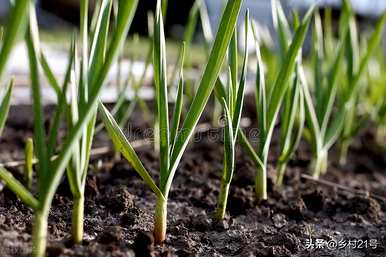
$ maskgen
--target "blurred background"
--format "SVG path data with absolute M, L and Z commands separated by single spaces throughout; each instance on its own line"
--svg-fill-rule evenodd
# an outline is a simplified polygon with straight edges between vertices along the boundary
M 72 31 L 78 27 L 79 23 L 79 0 L 37 0 L 39 24 L 43 31 L 48 33 L 48 38 L 53 35 L 56 39 L 62 34 L 67 35 L 68 31 Z M 168 0 L 168 13 L 165 23 L 165 30 L 169 41 L 181 41 L 184 33 L 184 28 L 189 17 L 189 13 L 196 0 Z M 274 45 L 276 33 L 274 31 L 271 12 L 271 0 L 244 0 L 243 8 L 240 13 L 244 13 L 246 8 L 250 8 L 251 16 L 257 21 L 260 35 L 269 44 Z M 369 30 L 369 27 L 373 26 L 379 16 L 386 11 L 386 0 L 349 0 L 356 14 L 360 30 L 365 31 Z M 340 13 L 341 0 L 281 0 L 286 16 L 290 19 L 294 10 L 298 11 L 300 14 L 304 14 L 309 7 L 315 4 L 321 9 L 327 8 L 332 9 L 332 17 L 334 21 L 338 21 Z M 132 34 L 137 34 L 141 37 L 146 38 L 148 34 L 148 13 L 155 10 L 156 0 L 140 0 L 138 7 L 130 32 Z M 223 7 L 226 0 L 202 0 L 205 4 L 208 12 L 212 31 L 216 31 Z M 0 0 L 0 20 L 6 22 L 7 12 L 8 14 L 10 0 Z M 199 44 L 203 42 L 202 25 L 198 24 L 194 35 L 193 42 Z M 97 0 L 89 0 L 91 6 L 90 11 L 90 16 Z
M 38 7 L 40 25 L 47 29 L 70 28 L 79 24 L 79 0 L 38 0 Z M 190 10 L 194 3 L 194 0 L 169 0 L 168 14 L 165 25 L 168 36 L 177 38 L 181 35 L 183 26 L 186 24 Z M 386 10 L 386 0 L 350 0 L 351 4 L 357 15 L 360 21 L 372 23 L 378 17 Z M 328 7 L 333 9 L 334 17 L 339 18 L 340 0 L 280 0 L 287 13 L 291 13 L 291 10 L 296 9 L 303 12 L 312 5 L 316 4 L 322 9 Z M 272 30 L 271 5 L 271 0 L 244 0 L 244 9 L 249 8 L 254 18 Z M 147 35 L 147 13 L 155 8 L 156 0 L 141 0 L 130 32 L 142 35 Z M 216 28 L 225 0 L 203 0 L 206 4 L 209 12 L 209 16 L 212 22 L 212 26 Z M 9 0 L 0 0 L 0 17 L 3 21 L 6 19 L 9 7 Z M 95 6 L 96 0 L 90 0 L 91 6 Z
M 42 40 L 49 63 L 54 64 L 55 71 L 59 76 L 64 73 L 64 68 L 67 62 L 67 52 L 70 40 L 69 34 L 76 30 L 79 24 L 79 0 L 37 0 L 37 10 Z M 144 45 L 149 43 L 147 39 L 148 31 L 148 11 L 155 10 L 156 0 L 140 0 L 133 22 L 125 51 L 125 58 L 137 58 L 137 62 L 134 66 L 134 74 L 141 74 L 147 49 Z M 168 54 L 171 58 L 176 57 L 190 12 L 195 0 L 169 0 L 165 28 L 167 39 Z M 264 43 L 275 49 L 275 34 L 272 21 L 271 8 L 271 0 L 244 0 L 243 14 L 248 7 L 252 17 L 256 20 L 259 34 Z M 386 0 L 349 0 L 356 14 L 360 31 L 369 32 L 381 14 L 386 11 Z M 286 16 L 291 19 L 293 10 L 297 10 L 300 14 L 304 14 L 311 5 L 315 4 L 321 9 L 328 8 L 332 10 L 333 21 L 337 24 L 340 14 L 341 0 L 281 0 Z M 17 84 L 28 87 L 28 64 L 24 45 L 20 43 L 15 49 L 8 68 L 8 74 L 16 74 Z M 205 58 L 203 30 L 199 19 L 194 33 L 191 59 L 194 67 L 200 67 L 199 65 Z M 208 14 L 212 31 L 216 31 L 221 13 L 226 0 L 202 0 L 205 4 Z M 10 4 L 10 0 L 0 0 L 0 20 L 6 24 Z M 29 94 L 21 89 L 19 93 L 16 92 L 16 102 L 29 102 Z M 55 101 L 55 94 L 48 89 L 44 97 L 50 101 Z M 90 12 L 92 12 L 97 0 L 89 0 L 91 5 Z M 114 100 L 107 97 L 112 94 L 105 92 L 106 100 Z M 111 73 L 111 79 L 117 71 L 113 69 Z M 382 40 L 386 49 L 386 40 Z M 307 43 L 304 49 L 307 53 Z M 240 23 L 243 19 L 241 14 Z M 198 66 L 194 66 L 195 61 Z M 132 39 L 135 35 L 136 40 Z

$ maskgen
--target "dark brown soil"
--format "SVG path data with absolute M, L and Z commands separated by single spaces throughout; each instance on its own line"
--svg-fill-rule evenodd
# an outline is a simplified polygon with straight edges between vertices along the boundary
M 365 133 L 355 143 L 350 152 L 348 165 L 341 167 L 334 160 L 335 152 L 331 152 L 331 161 L 328 173 L 322 178 L 351 189 L 369 190 L 370 196 L 347 191 L 305 179 L 301 174 L 307 174 L 310 156 L 307 145 L 303 143 L 301 149 L 289 165 L 282 189 L 272 187 L 272 178 L 275 172 L 272 166 L 269 170 L 269 200 L 261 203 L 255 202 L 253 185 L 254 169 L 246 155 L 239 148 L 236 169 L 229 198 L 228 215 L 225 221 L 218 223 L 213 222 L 212 217 L 216 204 L 222 165 L 222 144 L 205 132 L 187 151 L 175 177 L 168 205 L 168 233 L 166 242 L 162 246 L 154 245 L 152 240 L 154 196 L 130 166 L 124 160 L 116 162 L 111 154 L 94 161 L 87 180 L 85 216 L 85 239 L 83 245 L 75 246 L 70 241 L 71 197 L 67 183 L 62 183 L 54 200 L 49 222 L 49 239 L 48 256 L 74 257 L 79 256 L 101 257 L 148 256 L 203 256 L 314 257 L 386 257 L 386 201 L 386 162 L 386 155 L 369 151 L 372 142 L 371 133 Z M 0 187 L 0 256 L 28 256 L 31 248 L 32 213 L 8 189 Z M 0 141 L 0 161 L 18 160 L 22 158 L 22 146 L 26 137 L 31 134 L 31 116 L 20 117 L 29 111 L 12 111 L 10 121 Z M 147 168 L 157 177 L 157 157 L 149 145 L 137 150 Z M 334 249 L 322 248 L 306 249 L 308 239 L 339 243 Z M 107 141 L 103 134 L 97 137 L 97 145 L 104 145 Z M 144 123 L 133 122 L 138 128 L 145 127 Z M 20 170 L 14 169 L 15 176 L 19 175 Z M 274 162 L 274 155 L 269 158 Z

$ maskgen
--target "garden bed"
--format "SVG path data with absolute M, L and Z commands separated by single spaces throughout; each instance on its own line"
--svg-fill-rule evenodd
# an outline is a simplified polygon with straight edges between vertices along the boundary
M 66 180 L 61 184 L 50 211 L 48 256 L 250 256 L 289 256 L 384 257 L 386 253 L 386 155 L 372 150 L 372 131 L 365 131 L 354 143 L 346 166 L 341 167 L 334 161 L 335 151 L 331 151 L 331 160 L 327 175 L 317 182 L 306 176 L 309 172 L 310 152 L 306 144 L 301 144 L 289 166 L 282 189 L 273 187 L 272 179 L 275 171 L 269 168 L 268 200 L 260 203 L 255 203 L 254 186 L 254 169 L 245 153 L 238 147 L 235 175 L 231 185 L 227 219 L 219 224 L 212 221 L 212 216 L 216 206 L 223 160 L 222 143 L 215 135 L 219 130 L 202 133 L 188 149 L 178 169 L 169 199 L 168 210 L 168 233 L 166 242 L 161 246 L 152 246 L 153 214 L 155 197 L 125 160 L 116 161 L 113 153 L 100 156 L 94 160 L 87 179 L 85 213 L 85 239 L 82 245 L 74 246 L 70 240 L 72 196 Z M 0 202 L 0 256 L 29 256 L 31 247 L 32 212 L 26 207 L 6 188 L 1 187 Z M 32 134 L 32 114 L 29 106 L 19 106 L 12 109 L 1 142 L 0 162 L 22 159 L 25 139 Z M 136 149 L 153 177 L 157 178 L 158 158 L 149 144 Z M 143 129 L 147 127 L 139 111 L 134 113 L 130 123 L 132 129 Z M 95 147 L 109 145 L 108 137 L 102 133 L 95 138 Z M 277 139 L 274 139 L 270 161 L 276 160 Z M 324 240 L 332 250 L 325 245 L 318 250 L 315 240 Z M 252 116 L 253 104 L 248 101 L 245 113 Z M 14 168 L 12 171 L 17 178 L 18 169 Z M 310 250 L 310 238 L 315 249 Z

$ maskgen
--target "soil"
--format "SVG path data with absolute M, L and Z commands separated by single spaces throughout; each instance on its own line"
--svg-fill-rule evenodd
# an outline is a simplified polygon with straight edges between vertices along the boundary
M 71 208 L 72 202 L 68 185 L 64 179 L 56 195 L 50 215 L 48 256 L 64 257 L 87 256 L 93 257 L 164 256 L 207 256 L 310 257 L 386 257 L 386 154 L 372 151 L 372 131 L 366 131 L 354 143 L 348 157 L 348 164 L 342 167 L 335 162 L 336 150 L 331 151 L 328 173 L 322 179 L 350 188 L 352 192 L 306 179 L 302 174 L 309 174 L 310 151 L 306 143 L 302 142 L 300 149 L 289 164 L 282 189 L 273 186 L 272 180 L 275 173 L 273 166 L 269 168 L 269 200 L 257 203 L 254 197 L 254 169 L 250 161 L 240 148 L 237 152 L 237 165 L 230 192 L 227 218 L 222 222 L 213 222 L 212 217 L 216 204 L 222 167 L 222 145 L 218 137 L 213 137 L 213 132 L 202 133 L 187 150 L 179 167 L 173 185 L 168 205 L 168 231 L 166 243 L 154 246 L 151 232 L 153 228 L 153 211 L 155 198 L 136 173 L 124 160 L 116 160 L 113 154 L 105 155 L 92 162 L 87 180 L 85 211 L 85 239 L 82 245 L 76 246 L 71 243 L 70 234 Z M 7 188 L 0 185 L 0 256 L 29 256 L 31 247 L 32 212 L 19 201 Z M 22 149 L 26 137 L 31 136 L 32 122 L 29 106 L 13 109 L 0 142 L 0 158 L 2 162 L 22 159 Z M 157 179 L 158 159 L 149 145 L 138 149 L 138 153 L 153 176 Z M 140 114 L 135 114 L 131 122 L 135 129 L 147 127 Z M 103 133 L 96 137 L 95 146 L 109 144 Z M 329 247 L 314 245 L 313 249 L 306 248 L 316 241 L 330 242 Z M 15 176 L 20 178 L 21 169 L 11 169 Z M 369 194 L 354 193 L 358 189 L 370 192 Z M 275 164 L 276 156 L 272 154 L 269 161 Z M 277 148 L 275 143 L 272 148 L 273 154 Z

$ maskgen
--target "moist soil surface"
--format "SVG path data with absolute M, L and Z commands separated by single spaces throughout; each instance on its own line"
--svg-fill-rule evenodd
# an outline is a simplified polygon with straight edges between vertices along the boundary
M 354 142 L 348 157 L 347 165 L 341 166 L 336 163 L 336 149 L 331 152 L 328 173 L 322 176 L 322 182 L 315 182 L 303 175 L 308 174 L 311 155 L 307 144 L 303 142 L 288 167 L 282 188 L 273 187 L 275 171 L 274 166 L 269 166 L 268 200 L 258 203 L 254 196 L 254 167 L 244 152 L 238 147 L 236 168 L 230 191 L 226 220 L 216 223 L 212 218 L 216 205 L 222 168 L 223 152 L 219 129 L 197 135 L 187 150 L 178 169 L 169 198 L 167 241 L 162 245 L 154 245 L 152 234 L 155 197 L 125 160 L 118 160 L 112 153 L 97 157 L 91 163 L 86 188 L 84 241 L 82 245 L 73 245 L 70 238 L 72 201 L 68 184 L 63 180 L 54 200 L 49 219 L 49 233 L 48 256 L 72 257 L 79 256 L 101 257 L 150 256 L 202 256 L 315 257 L 386 257 L 386 154 L 378 151 L 373 142 L 371 131 L 366 131 Z M 0 256 L 14 256 L 21 257 L 30 255 L 33 217 L 31 210 L 26 207 L 5 187 L 0 185 Z M 32 135 L 31 107 L 12 108 L 7 126 L 0 141 L 0 162 L 22 159 L 23 144 L 26 138 Z M 158 158 L 150 144 L 136 149 L 149 171 L 157 178 Z M 135 113 L 130 128 L 139 131 L 148 127 L 140 114 Z M 109 145 L 106 135 L 102 133 L 95 138 L 95 147 Z M 276 162 L 277 142 L 276 136 L 269 162 Z M 22 168 L 11 168 L 15 177 L 21 178 Z M 323 181 L 328 181 L 335 184 L 328 184 Z

